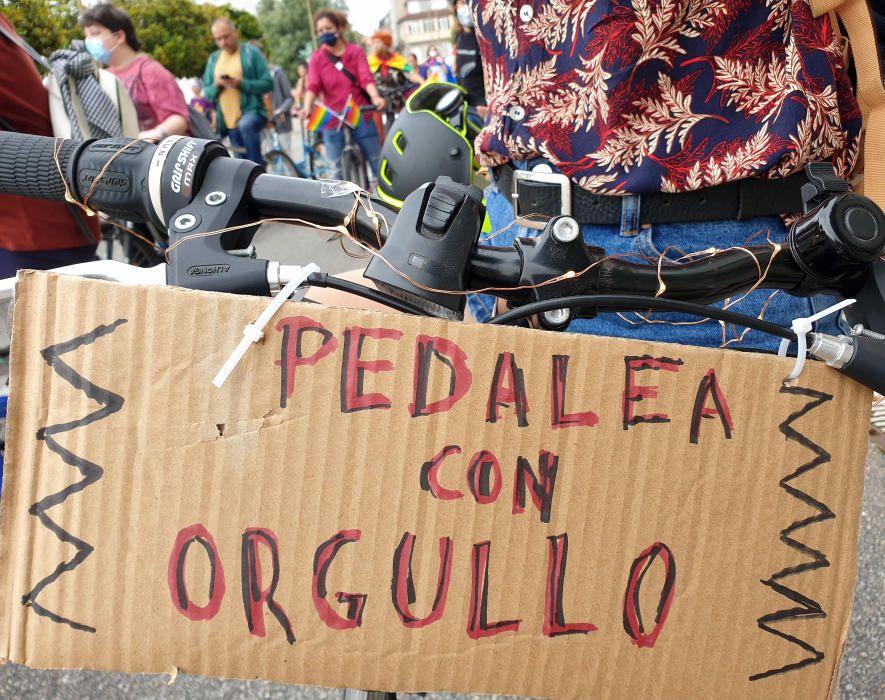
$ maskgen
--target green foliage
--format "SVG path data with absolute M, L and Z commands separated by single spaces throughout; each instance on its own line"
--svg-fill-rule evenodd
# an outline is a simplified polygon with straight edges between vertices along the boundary
M 264 33 L 257 17 L 247 11 L 238 10 L 227 4 L 215 6 L 208 4 L 204 6 L 208 12 L 211 21 L 219 17 L 225 17 L 231 20 L 237 28 L 242 41 L 248 41 L 254 39 L 264 41 Z
M 313 38 L 311 32 L 312 16 L 308 8 L 314 13 L 323 7 L 347 12 L 347 4 L 345 0 L 261 0 L 258 7 L 258 19 L 264 31 L 264 39 L 272 62 L 281 66 L 294 83 L 297 77 L 297 65 L 302 62 L 306 63 L 314 49 Z M 354 40 L 355 35 L 350 32 L 346 33 L 346 40 Z
M 210 29 L 211 22 L 218 17 L 227 17 L 237 26 L 243 41 L 252 39 L 267 40 L 255 15 L 224 5 L 199 4 L 193 0 L 118 0 L 115 4 L 129 13 L 144 51 L 149 54 L 177 76 L 201 76 L 208 57 L 215 48 Z M 0 0 L 0 8 L 20 34 L 37 50 L 47 56 L 57 49 L 68 45 L 72 39 L 80 39 L 84 36 L 76 21 L 80 11 L 76 0 Z
M 255 16 L 247 12 L 234 9 L 227 5 L 200 4 L 190 0 L 123 0 L 117 4 L 129 13 L 132 18 L 144 50 L 177 76 L 201 76 L 208 57 L 216 48 L 211 35 L 211 22 L 220 17 L 227 17 L 237 26 L 242 40 L 262 39 L 262 31 Z
M 180 76 L 201 75 L 208 55 L 215 47 L 211 37 L 210 24 L 215 12 L 208 7 L 189 0 L 128 0 L 116 4 L 127 11 L 132 19 L 143 50 L 157 60 L 175 75 Z
M 37 51 L 47 57 L 55 50 L 66 46 L 74 39 L 83 37 L 77 22 L 79 11 L 76 1 L 56 0 L 0 0 L 0 10 L 12 24 L 18 33 Z

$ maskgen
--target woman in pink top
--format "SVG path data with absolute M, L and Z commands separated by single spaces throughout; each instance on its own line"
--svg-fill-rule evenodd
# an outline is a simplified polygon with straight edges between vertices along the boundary
M 316 33 L 321 46 L 311 57 L 308 66 L 307 89 L 301 114 L 302 118 L 308 118 L 316 101 L 321 101 L 326 107 L 339 114 L 343 113 L 350 95 L 360 108 L 370 103 L 382 110 L 386 104 L 376 86 L 364 52 L 359 46 L 344 41 L 343 34 L 348 25 L 347 17 L 339 12 L 322 8 L 314 17 Z M 379 173 L 380 147 L 379 135 L 373 120 L 363 118 L 355 129 L 353 136 L 373 170 L 376 180 Z M 332 178 L 341 178 L 341 155 L 345 141 L 343 129 L 350 128 L 333 119 L 323 132 L 327 161 L 332 164 Z
M 140 137 L 161 139 L 173 134 L 186 134 L 189 128 L 188 111 L 183 95 L 173 75 L 160 64 L 145 54 L 139 52 L 141 45 L 136 36 L 132 21 L 126 12 L 109 4 L 102 3 L 92 6 L 80 16 L 79 23 L 84 30 L 87 49 L 96 60 L 102 63 L 123 82 L 135 106 L 139 121 Z

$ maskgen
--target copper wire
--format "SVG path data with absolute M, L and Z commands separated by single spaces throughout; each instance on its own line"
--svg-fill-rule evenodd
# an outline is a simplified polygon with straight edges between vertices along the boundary
M 153 143 L 151 140 L 139 138 L 130 141 L 117 151 L 107 160 L 93 180 L 86 194 L 83 199 L 83 205 L 88 207 L 90 198 L 93 196 L 95 190 L 106 171 L 113 161 L 134 144 L 145 142 Z
M 506 292 L 536 289 L 580 277 L 606 260 L 635 257 L 650 260 L 649 256 L 633 253 L 621 253 L 604 256 L 579 271 L 570 271 L 536 284 L 505 287 L 492 286 L 470 291 L 436 289 L 422 284 L 397 268 L 377 250 L 360 241 L 351 229 L 361 206 L 373 220 L 378 248 L 382 246 L 381 224 L 389 235 L 388 222 L 375 211 L 369 193 L 358 187 L 353 191 L 354 205 L 339 225 L 326 226 L 295 217 L 271 217 L 252 222 L 184 236 L 164 250 L 167 262 L 172 251 L 186 242 L 270 223 L 301 226 L 333 232 L 345 254 L 354 259 L 378 258 L 395 273 L 417 288 L 431 293 L 457 296 L 494 292 Z M 682 256 L 674 262 L 706 255 L 713 256 L 732 250 L 740 250 L 751 256 L 757 266 L 758 280 L 743 295 L 734 300 L 727 300 L 723 308 L 728 308 L 741 301 L 763 283 L 775 258 L 783 247 L 771 241 L 769 235 L 768 242 L 775 249 L 764 271 L 755 254 L 743 246 L 734 246 L 722 250 L 711 248 L 688 254 L 670 246 L 657 258 L 658 297 L 666 293 L 666 285 L 663 280 L 663 266 L 666 254 L 671 250 L 677 250 Z M 133 144 L 151 139 L 134 139 L 111 156 L 94 179 L 82 203 L 74 200 L 60 164 L 60 152 L 65 139 L 56 139 L 53 155 L 57 169 L 65 187 L 65 200 L 82 207 L 89 215 L 95 215 L 88 202 L 99 182 L 113 161 Z M 616 314 L 630 325 L 652 324 L 693 325 L 709 322 L 709 318 L 692 321 L 670 321 L 649 318 L 653 310 L 647 310 L 644 316 L 642 312 L 632 312 L 641 320 L 633 321 L 620 312 Z M 482 238 L 482 242 L 488 242 L 519 224 L 520 220 L 516 219 L 505 227 Z M 114 222 L 114 225 L 158 249 L 156 244 L 124 225 Z M 345 238 L 363 251 L 364 256 L 346 249 Z M 742 341 L 748 329 L 737 338 L 726 342 L 724 324 L 719 324 L 723 326 L 723 346 L 729 343 Z M 542 215 L 529 215 L 520 219 L 550 219 Z M 762 314 L 777 291 L 776 290 L 763 305 Z
M 69 184 L 62 170 L 60 162 L 60 153 L 66 139 L 60 138 L 56 138 L 54 143 L 53 152 L 53 159 L 60 177 L 65 189 L 64 198 L 67 203 L 74 205 L 80 208 L 87 216 L 92 217 L 96 216 L 97 212 L 92 209 L 85 204 L 80 202 L 74 198 L 71 192 Z
M 154 241 L 139 233 L 138 232 L 122 223 L 103 214 L 99 214 L 103 221 L 116 228 L 121 230 L 151 246 L 157 253 L 164 253 L 163 249 Z

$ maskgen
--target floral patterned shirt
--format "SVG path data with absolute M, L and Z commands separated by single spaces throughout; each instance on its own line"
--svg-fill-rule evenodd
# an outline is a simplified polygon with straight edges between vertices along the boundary
M 849 175 L 858 156 L 861 114 L 842 60 L 842 47 L 827 16 L 814 19 L 807 0 L 474 0 L 473 7 L 484 65 L 490 119 L 477 141 L 479 159 L 486 165 L 499 165 L 510 160 L 543 157 L 581 186 L 601 195 L 693 190 L 752 176 L 785 177 L 812 160 L 832 160 L 841 176 Z

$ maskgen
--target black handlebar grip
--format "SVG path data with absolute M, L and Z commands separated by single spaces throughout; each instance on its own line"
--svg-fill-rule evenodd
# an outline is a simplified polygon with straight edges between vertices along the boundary
M 52 200 L 64 200 L 65 186 L 59 172 L 59 165 L 66 178 L 68 173 L 69 161 L 77 149 L 78 144 L 70 140 L 61 141 L 58 156 L 58 166 L 54 154 L 60 139 L 21 133 L 0 131 L 0 193 Z
M 885 392 L 885 376 L 883 376 L 883 367 L 885 367 L 885 341 L 862 336 L 854 336 L 855 352 L 850 361 L 843 367 L 839 371 L 867 387 L 871 388 L 877 392 L 881 393 Z

